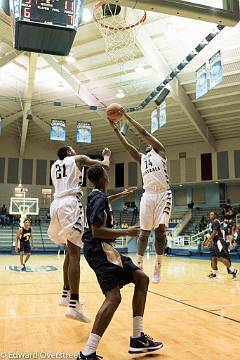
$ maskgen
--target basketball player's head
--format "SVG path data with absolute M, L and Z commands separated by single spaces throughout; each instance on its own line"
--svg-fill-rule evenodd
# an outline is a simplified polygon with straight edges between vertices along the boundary
M 94 184 L 95 188 L 104 189 L 106 189 L 109 182 L 109 180 L 107 172 L 101 165 L 94 165 L 90 167 L 87 172 L 87 176 L 90 182 Z
M 147 153 L 151 151 L 152 149 L 152 145 L 149 144 L 146 148 L 145 151 Z
M 31 223 L 31 222 L 29 218 L 25 218 L 23 222 L 24 228 L 28 229 L 29 227 L 30 229 Z
M 218 218 L 218 214 L 214 211 L 212 211 L 209 213 L 209 217 L 211 221 L 213 221 Z
M 66 157 L 69 156 L 75 156 L 76 154 L 75 150 L 70 146 L 64 146 L 60 148 L 59 149 L 57 153 L 59 159 L 62 160 Z

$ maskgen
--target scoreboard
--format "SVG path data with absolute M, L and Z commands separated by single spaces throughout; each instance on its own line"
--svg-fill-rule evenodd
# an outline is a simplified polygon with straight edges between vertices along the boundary
M 21 19 L 25 21 L 32 21 L 41 23 L 45 23 L 54 25 L 67 26 L 74 27 L 74 0 L 22 0 L 21 7 Z
M 83 0 L 11 0 L 11 12 L 13 19 L 14 41 L 15 49 L 20 50 L 31 51 L 59 55 L 68 55 L 81 20 L 83 5 Z

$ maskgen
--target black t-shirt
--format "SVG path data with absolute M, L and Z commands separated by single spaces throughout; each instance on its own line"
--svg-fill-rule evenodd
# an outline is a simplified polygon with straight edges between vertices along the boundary
M 97 240 L 98 241 L 111 241 L 109 240 L 94 238 L 92 232 L 91 225 L 95 225 L 99 226 L 104 225 L 108 228 L 112 228 L 112 222 L 113 224 L 111 210 L 108 199 L 107 195 L 99 190 L 95 189 L 89 194 L 88 198 L 86 214 L 87 218 L 87 222 L 88 228 L 84 231 L 83 239 L 84 243 L 93 243 Z
M 216 241 L 220 239 L 218 238 L 223 239 L 223 236 L 221 230 L 221 225 L 219 220 L 217 219 L 215 219 L 212 223 L 211 227 L 212 229 L 212 233 L 214 229 L 215 230 L 217 231 L 217 235 L 213 238 L 213 241 Z

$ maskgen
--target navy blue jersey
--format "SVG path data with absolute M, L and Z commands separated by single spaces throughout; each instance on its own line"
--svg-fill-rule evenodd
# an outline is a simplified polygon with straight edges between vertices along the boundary
M 103 241 L 110 241 L 105 239 L 100 239 L 94 238 L 92 232 L 91 225 L 95 225 L 99 226 L 103 225 L 108 228 L 112 228 L 112 217 L 111 210 L 108 199 L 107 195 L 99 190 L 95 189 L 89 194 L 88 198 L 86 214 L 87 220 L 88 229 L 85 230 L 83 237 L 83 241 L 86 243 L 90 243 L 94 240 Z
M 211 228 L 211 232 L 212 234 L 213 230 L 216 230 L 217 231 L 217 235 L 213 238 L 213 241 L 216 241 L 220 239 L 223 239 L 223 236 L 221 230 L 221 225 L 219 220 L 217 219 L 215 219 L 212 223 Z
M 21 242 L 25 241 L 29 241 L 31 237 L 32 233 L 32 231 L 31 227 L 28 229 L 27 229 L 23 227 L 21 227 L 22 231 L 22 233 L 20 239 Z

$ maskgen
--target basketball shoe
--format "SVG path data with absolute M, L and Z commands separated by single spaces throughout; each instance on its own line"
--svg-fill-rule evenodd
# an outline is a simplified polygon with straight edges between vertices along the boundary
M 210 278 L 216 278 L 217 276 L 217 275 L 211 272 L 208 276 Z
M 232 280 L 236 280 L 238 275 L 239 275 L 239 271 L 240 272 L 238 269 L 235 269 L 232 273 Z
M 82 307 L 82 305 L 80 305 L 78 301 L 74 300 L 70 300 L 69 305 L 69 307 L 65 315 L 67 318 L 80 321 L 80 322 L 87 323 L 91 322 L 91 320 L 88 316 L 84 314 Z
M 157 350 L 163 347 L 163 343 L 161 342 L 157 342 L 153 341 L 153 338 L 143 333 L 141 333 L 141 336 L 136 338 L 134 337 L 130 337 L 130 344 L 129 351 L 127 351 L 131 354 L 135 354 L 148 352 L 152 352 Z
M 81 351 L 78 355 L 77 360 L 83 359 L 86 360 L 97 360 L 102 359 L 104 358 L 96 354 L 96 352 L 86 356 L 82 354 L 82 353 Z
M 151 282 L 156 284 L 157 283 L 161 282 L 160 281 L 160 268 L 162 267 L 154 265 L 153 272 L 151 279 Z

